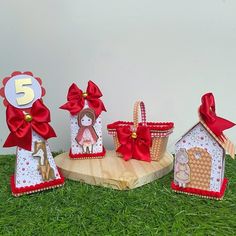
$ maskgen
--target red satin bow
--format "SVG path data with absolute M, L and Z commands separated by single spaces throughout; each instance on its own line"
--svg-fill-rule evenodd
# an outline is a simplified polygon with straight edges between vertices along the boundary
M 151 136 L 150 131 L 147 127 L 143 126 L 139 126 L 137 129 L 136 133 L 132 133 L 129 127 L 125 126 L 126 127 L 121 127 L 117 129 L 117 134 L 120 145 L 118 149 L 116 151 L 122 154 L 124 159 L 126 161 L 132 158 L 139 160 L 151 162 L 150 152 L 150 148 L 152 144 Z
M 60 107 L 62 109 L 68 110 L 71 114 L 71 115 L 75 115 L 79 113 L 83 108 L 85 104 L 85 99 L 86 99 L 90 108 L 94 109 L 97 118 L 101 113 L 102 111 L 106 111 L 105 107 L 103 103 L 100 98 L 101 96 L 102 98 L 102 94 L 99 88 L 91 80 L 90 82 L 89 80 L 87 89 L 85 94 L 84 92 L 77 87 L 77 85 L 73 83 L 70 87 L 68 93 L 67 98 L 68 102 Z
M 223 118 L 217 116 L 215 110 L 215 103 L 214 96 L 212 93 L 208 93 L 204 95 L 203 94 L 201 101 L 202 103 L 199 109 L 200 116 L 213 133 L 222 141 L 224 141 L 225 137 L 223 133 L 223 131 L 232 127 L 235 125 L 234 123 L 230 121 Z
M 50 112 L 47 107 L 43 104 L 41 100 L 37 99 L 34 103 L 30 111 L 30 115 L 31 121 L 26 121 L 26 116 L 23 111 L 12 106 L 8 105 L 6 112 L 6 118 L 7 124 L 11 132 L 5 142 L 4 147 L 10 147 L 17 146 L 25 149 L 31 151 L 32 139 L 32 129 L 34 131 L 45 139 L 48 139 L 52 137 L 57 137 L 52 127 L 48 124 L 50 121 Z

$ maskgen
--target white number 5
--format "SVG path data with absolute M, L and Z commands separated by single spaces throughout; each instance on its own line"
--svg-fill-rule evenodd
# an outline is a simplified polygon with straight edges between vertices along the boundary
M 34 90 L 31 88 L 26 86 L 28 85 L 32 85 L 32 79 L 30 78 L 23 78 L 21 79 L 16 79 L 15 82 L 15 90 L 16 94 L 23 93 L 24 95 L 20 97 L 16 98 L 17 104 L 20 106 L 25 105 L 33 101 L 35 96 L 34 94 Z

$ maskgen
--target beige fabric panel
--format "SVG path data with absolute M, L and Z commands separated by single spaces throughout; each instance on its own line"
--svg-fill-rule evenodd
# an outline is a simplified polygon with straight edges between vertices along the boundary
M 195 147 L 188 150 L 189 161 L 190 171 L 190 183 L 187 184 L 187 187 L 195 188 L 210 191 L 211 166 L 212 168 L 212 159 L 209 153 L 204 149 L 197 147 Z M 197 159 L 196 156 L 200 156 Z

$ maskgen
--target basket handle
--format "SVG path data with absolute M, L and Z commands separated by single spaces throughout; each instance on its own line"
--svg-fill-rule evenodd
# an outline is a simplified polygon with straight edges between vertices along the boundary
M 133 127 L 134 131 L 133 129 L 134 133 L 137 129 L 139 121 L 139 113 L 141 110 L 141 117 L 142 125 L 146 126 L 147 125 L 146 122 L 146 113 L 145 106 L 143 101 L 136 101 L 134 105 L 133 116 L 133 121 L 134 125 Z

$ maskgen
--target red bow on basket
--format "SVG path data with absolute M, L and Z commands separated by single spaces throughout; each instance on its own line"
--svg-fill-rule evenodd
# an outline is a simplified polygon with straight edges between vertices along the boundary
M 106 111 L 105 107 L 103 103 L 100 98 L 101 96 L 102 98 L 102 94 L 99 88 L 92 81 L 88 81 L 88 86 L 86 92 L 84 92 L 77 87 L 77 85 L 73 83 L 70 87 L 68 93 L 67 98 L 68 102 L 60 107 L 62 109 L 68 110 L 71 114 L 71 115 L 75 115 L 79 113 L 83 108 L 85 104 L 86 99 L 90 108 L 94 109 L 97 118 L 101 113 L 102 111 Z
M 132 158 L 134 158 L 138 160 L 147 161 L 151 162 L 150 152 L 150 148 L 152 144 L 152 141 L 150 131 L 148 127 L 144 126 L 140 126 L 138 127 L 136 132 L 132 132 L 129 127 L 126 126 L 117 128 L 117 134 L 120 145 L 118 149 L 116 151 L 122 154 L 124 159 L 126 161 Z
M 50 121 L 50 112 L 46 106 L 42 103 L 43 102 L 39 99 L 34 102 L 29 114 L 24 114 L 22 110 L 16 108 L 10 105 L 8 105 L 6 112 L 6 118 L 7 124 L 11 132 L 5 142 L 4 147 L 10 147 L 17 146 L 25 149 L 31 151 L 32 139 L 32 129 L 46 140 L 52 137 L 57 137 L 52 127 L 48 124 Z
M 212 93 L 208 93 L 204 95 L 203 95 L 201 100 L 202 102 L 201 107 L 200 105 L 199 112 L 200 116 L 202 119 L 214 134 L 222 141 L 224 141 L 225 137 L 223 133 L 223 131 L 232 127 L 235 125 L 234 123 L 230 121 L 223 118 L 217 116 L 215 110 L 215 103 L 214 96 Z

